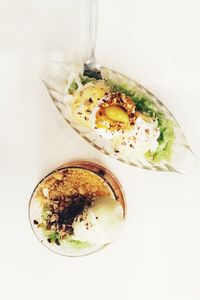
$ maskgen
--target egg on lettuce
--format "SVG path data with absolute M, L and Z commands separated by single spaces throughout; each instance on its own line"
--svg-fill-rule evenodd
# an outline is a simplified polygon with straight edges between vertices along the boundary
M 136 110 L 136 104 L 127 96 L 120 92 L 115 92 L 111 93 L 109 86 L 103 81 L 100 80 L 95 82 L 90 82 L 85 85 L 82 90 L 77 91 L 74 95 L 74 99 L 71 105 L 72 112 L 74 121 L 86 127 L 93 129 L 98 136 L 104 139 L 115 154 L 116 155 L 124 157 L 128 155 L 137 157 L 142 156 L 149 152 L 154 153 L 158 146 L 158 138 L 160 134 L 157 121 L 147 115 Z
M 121 93 L 114 93 L 107 95 L 99 102 L 98 106 L 94 110 L 95 120 L 93 126 L 96 131 L 102 138 L 111 140 L 112 145 L 113 149 L 116 154 L 122 155 L 129 154 L 139 156 L 143 155 L 149 151 L 154 152 L 158 146 L 158 138 L 160 134 L 158 127 L 157 121 L 146 115 L 135 110 L 135 104 L 130 98 L 125 95 Z

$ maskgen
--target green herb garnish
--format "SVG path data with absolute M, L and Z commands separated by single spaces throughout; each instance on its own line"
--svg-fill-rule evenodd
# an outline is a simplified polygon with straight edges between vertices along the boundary
M 51 231 L 51 232 L 47 234 L 47 238 L 50 239 L 51 242 L 55 242 L 56 240 L 60 240 L 61 238 L 60 234 L 56 232 Z
M 78 85 L 75 80 L 73 80 L 68 90 L 70 94 L 73 94 L 74 91 L 78 89 Z

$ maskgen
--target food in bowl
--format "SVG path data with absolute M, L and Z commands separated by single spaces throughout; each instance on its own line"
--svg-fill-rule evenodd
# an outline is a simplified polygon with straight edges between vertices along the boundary
M 30 204 L 30 219 L 33 230 L 42 242 L 50 249 L 61 254 L 72 256 L 77 256 L 87 254 L 95 251 L 113 241 L 118 235 L 121 230 L 125 217 L 125 213 L 124 198 L 118 183 L 107 170 L 92 163 L 72 163 L 62 167 L 46 176 L 37 186 L 32 196 Z
M 68 83 L 64 92 L 64 99 L 62 108 L 65 106 L 67 112 L 66 116 L 71 123 L 81 131 L 89 132 L 89 138 L 91 135 L 91 140 L 98 141 L 109 154 L 123 160 L 133 162 L 137 161 L 149 165 L 170 162 L 173 152 L 175 137 L 174 123 L 167 115 L 161 112 L 147 95 L 136 92 L 128 88 L 124 84 L 119 84 L 109 79 L 98 79 L 74 73 L 74 75 Z
M 144 87 L 132 79 L 125 76 L 113 70 L 101 67 L 98 74 L 94 72 L 90 72 L 85 76 L 83 65 L 67 64 L 53 61 L 45 65 L 40 74 L 56 107 L 67 122 L 81 136 L 96 148 L 102 152 L 130 165 L 150 170 L 167 171 L 186 173 L 190 172 L 196 165 L 196 155 L 190 147 L 186 138 L 178 123 L 166 107 L 160 100 Z

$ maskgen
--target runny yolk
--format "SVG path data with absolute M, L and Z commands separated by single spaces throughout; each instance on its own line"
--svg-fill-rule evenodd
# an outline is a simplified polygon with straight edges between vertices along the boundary
M 108 118 L 114 121 L 122 122 L 124 123 L 128 123 L 129 121 L 129 117 L 128 115 L 123 109 L 116 105 L 112 105 L 105 108 L 105 113 Z

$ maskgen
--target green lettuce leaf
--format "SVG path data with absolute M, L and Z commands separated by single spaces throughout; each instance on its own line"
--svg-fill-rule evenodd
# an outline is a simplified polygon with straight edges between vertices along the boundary
M 75 90 L 79 89 L 78 88 L 78 85 L 75 80 L 73 80 L 68 90 L 70 94 L 73 94 Z
M 81 249 L 82 248 L 86 248 L 90 246 L 89 242 L 85 241 L 86 242 L 83 242 L 79 240 L 72 240 L 74 239 L 70 240 L 70 242 L 73 247 Z

